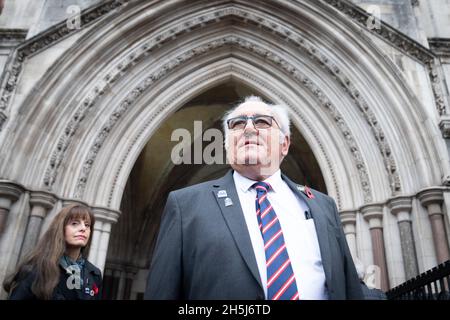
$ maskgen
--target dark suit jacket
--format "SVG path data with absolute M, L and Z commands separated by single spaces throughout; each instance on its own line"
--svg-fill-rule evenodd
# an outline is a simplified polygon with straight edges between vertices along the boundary
M 231 169 L 224 177 L 175 191 L 169 194 L 150 268 L 144 299 L 245 299 L 249 300 L 264 299 L 264 293 L 250 237 L 235 186 Z M 330 299 L 363 299 L 360 283 L 347 245 L 335 203 L 330 197 L 312 189 L 315 199 L 308 199 L 304 193 L 298 190 L 299 186 L 283 175 L 282 177 L 297 196 L 305 200 L 311 211 L 317 232 L 328 292 Z M 218 197 L 218 190 L 225 190 L 233 204 L 226 207 L 224 197 Z
M 365 281 L 360 281 L 364 297 L 365 300 L 387 300 L 387 296 L 386 295 L 382 290 L 374 288 L 370 288 L 363 282 Z

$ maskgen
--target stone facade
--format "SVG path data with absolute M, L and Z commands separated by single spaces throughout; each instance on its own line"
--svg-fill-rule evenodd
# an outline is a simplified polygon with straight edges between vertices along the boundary
M 170 132 L 177 127 L 191 126 L 194 120 L 203 120 L 204 129 L 220 127 L 220 117 L 232 102 L 231 93 L 238 98 L 252 92 L 289 107 L 297 136 L 286 169 L 336 199 L 351 252 L 367 265 L 377 265 L 382 289 L 387 290 L 449 258 L 450 166 L 449 156 L 450 120 L 449 98 L 450 78 L 450 1 L 335 0 L 271 1 L 183 0 L 157 1 L 109 0 L 35 1 L 18 0 L 6 3 L 0 17 L 0 214 L 0 282 L 42 233 L 59 209 L 69 202 L 82 202 L 92 207 L 97 217 L 89 259 L 104 271 L 108 298 L 140 298 L 162 208 L 167 191 L 219 175 L 227 169 L 223 166 L 204 166 L 181 169 L 170 163 Z

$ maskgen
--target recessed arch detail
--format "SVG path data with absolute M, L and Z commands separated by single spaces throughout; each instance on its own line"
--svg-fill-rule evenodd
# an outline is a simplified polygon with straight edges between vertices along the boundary
M 132 90 L 113 112 L 109 119 L 99 132 L 96 139 L 83 163 L 82 173 L 77 180 L 77 185 L 75 193 L 75 197 L 82 198 L 92 165 L 101 146 L 114 125 L 118 121 L 120 117 L 152 84 L 181 64 L 186 63 L 191 59 L 198 55 L 206 54 L 213 50 L 227 45 L 236 46 L 242 49 L 248 50 L 281 66 L 284 71 L 292 74 L 294 79 L 300 83 L 311 92 L 335 121 L 345 139 L 349 149 L 354 159 L 360 177 L 365 203 L 370 203 L 372 199 L 367 169 L 356 142 L 348 126 L 338 110 L 326 96 L 326 94 L 305 75 L 274 52 L 270 52 L 266 49 L 251 42 L 236 36 L 228 36 L 221 39 L 212 41 L 183 53 L 158 69 L 141 82 L 136 88 Z M 159 109 L 163 110 L 166 106 Z
M 28 228 L 30 217 L 41 212 L 34 198 L 43 191 L 58 201 L 45 219 L 48 223 L 59 208 L 72 201 L 83 203 L 93 208 L 101 223 L 95 234 L 97 246 L 92 255 L 102 268 L 106 260 L 106 247 L 115 248 L 117 239 L 138 228 L 135 246 L 152 244 L 147 235 L 154 233 L 167 194 L 172 190 L 213 178 L 227 170 L 227 166 L 176 166 L 170 159 L 170 132 L 201 120 L 205 129 L 219 129 L 221 113 L 249 92 L 257 93 L 267 100 L 286 105 L 291 111 L 295 141 L 281 170 L 297 182 L 314 185 L 320 179 L 320 191 L 325 191 L 336 200 L 352 254 L 388 269 L 391 284 L 402 278 L 402 253 L 417 244 L 420 268 L 435 258 L 429 253 L 433 236 L 448 227 L 429 231 L 427 205 L 430 201 L 421 196 L 430 190 L 443 207 L 441 189 L 448 181 L 448 153 L 439 128 L 447 116 L 448 107 L 439 52 L 424 47 L 382 22 L 380 29 L 369 30 L 363 26 L 368 16 L 351 2 L 342 0 L 303 1 L 247 0 L 113 0 L 91 7 L 81 15 L 83 23 L 81 30 L 70 30 L 59 24 L 24 42 L 11 53 L 0 86 L 0 177 L 3 182 L 19 185 L 23 196 L 8 218 L 7 241 L 16 247 L 7 249 L 6 261 L 16 261 L 16 254 L 23 249 L 21 239 L 38 233 Z M 408 233 L 425 237 L 413 245 L 396 223 L 413 220 L 414 226 Z M 134 267 L 147 268 L 142 262 L 148 250 L 144 249 L 136 259 Z M 116 227 L 112 243 L 107 242 L 113 223 Z M 409 254 L 407 261 L 416 261 L 415 254 Z M 378 244 L 387 243 L 386 254 Z M 194 150 L 197 135 L 190 146 Z M 126 248 L 123 263 L 128 261 Z
M 224 82 L 231 77 L 238 77 L 240 81 L 244 81 L 247 85 L 256 86 L 277 103 L 282 102 L 290 108 L 295 113 L 294 120 L 301 119 L 302 127 L 305 126 L 304 131 L 308 131 L 317 140 L 315 144 L 315 149 L 320 151 L 320 158 L 330 165 L 330 160 L 320 141 L 319 134 L 314 132 L 314 130 L 298 109 L 292 106 L 292 103 L 286 100 L 282 93 L 263 81 L 247 70 L 244 71 L 241 67 L 225 64 L 214 71 L 210 72 L 198 79 L 192 81 L 187 85 L 181 85 L 178 91 L 173 91 L 173 96 L 166 98 L 157 97 L 158 101 L 158 107 L 148 114 L 144 124 L 139 127 L 139 130 L 134 132 L 133 138 L 128 144 L 127 150 L 123 153 L 118 165 L 112 165 L 104 170 L 110 172 L 115 172 L 113 180 L 97 181 L 97 183 L 89 184 L 86 194 L 92 194 L 91 190 L 106 190 L 105 186 L 109 186 L 107 204 L 109 206 L 114 207 L 119 204 L 117 200 L 122 188 L 122 184 L 126 179 L 131 168 L 130 163 L 133 163 L 134 158 L 138 156 L 138 151 L 145 143 L 147 139 L 158 126 L 158 122 L 162 122 L 165 117 L 164 114 L 169 114 L 176 110 L 185 102 L 191 98 L 212 85 L 214 86 Z M 324 165 L 324 169 L 329 180 L 327 184 L 334 191 L 332 192 L 339 200 L 341 193 L 337 187 L 339 182 L 334 172 L 333 166 Z M 100 160 L 99 166 L 104 161 Z
M 69 163 L 65 155 L 78 128 L 88 114 L 112 87 L 113 83 L 123 76 L 137 64 L 145 60 L 147 50 L 159 49 L 179 36 L 177 32 L 186 32 L 211 26 L 215 23 L 219 23 L 228 19 L 263 30 L 272 36 L 284 41 L 287 45 L 299 48 L 301 53 L 310 58 L 323 67 L 343 90 L 359 111 L 369 127 L 369 131 L 376 142 L 383 161 L 379 162 L 385 167 L 385 174 L 389 179 L 388 187 L 394 195 L 402 190 L 401 180 L 397 171 L 396 161 L 392 154 L 391 148 L 387 142 L 389 137 L 378 124 L 382 123 L 376 117 L 377 112 L 373 111 L 365 99 L 363 91 L 355 86 L 351 77 L 347 76 L 345 70 L 340 66 L 321 49 L 315 46 L 307 39 L 302 37 L 302 29 L 296 29 L 285 21 L 279 24 L 277 18 L 270 18 L 249 5 L 248 11 L 245 5 L 239 2 L 232 3 L 217 1 L 222 5 L 215 11 L 210 11 L 205 14 L 201 12 L 195 12 L 194 17 L 188 15 L 185 17 L 194 19 L 197 23 L 189 23 L 185 20 L 172 26 L 182 26 L 177 29 L 167 25 L 161 34 L 154 34 L 154 42 L 147 42 L 145 37 L 138 38 L 143 40 L 142 46 L 132 43 L 137 52 L 122 52 L 123 60 L 117 63 L 113 63 L 103 70 L 95 81 L 89 83 L 93 89 L 86 95 L 81 95 L 82 102 L 78 105 L 80 111 L 73 114 L 70 121 L 57 140 L 52 146 L 53 150 L 46 168 L 33 167 L 34 175 L 41 173 L 42 185 L 51 191 L 57 178 L 59 166 L 62 162 Z M 293 68 L 275 57 L 266 56 L 265 59 L 277 64 L 289 74 Z M 345 136 L 351 137 L 344 125 L 340 125 L 341 121 L 339 114 L 335 114 L 336 122 Z M 98 131 L 93 132 L 99 138 L 96 143 L 97 147 L 101 147 L 101 141 L 107 136 L 108 124 L 104 126 L 106 130 L 101 137 Z M 91 156 L 87 158 L 84 171 L 88 173 L 92 164 L 91 159 L 97 157 L 91 152 Z M 327 97 L 321 101 L 322 95 L 317 91 L 317 99 L 327 106 Z M 370 190 L 370 179 L 363 189 L 368 194 L 367 190 Z M 87 181 L 82 175 L 79 181 L 81 185 Z M 366 195 L 364 203 L 370 202 L 371 198 Z M 104 34 L 108 27 L 103 23 L 102 27 Z M 355 152 L 355 159 L 358 159 L 357 149 L 353 148 Z M 305 8 L 311 7 L 312 3 L 306 3 Z M 362 162 L 357 161 L 357 167 Z M 83 46 L 78 42 L 77 47 Z M 433 175 L 427 171 L 426 175 Z M 294 75 L 290 74 L 291 78 L 294 79 Z M 71 108 L 78 107 L 72 104 Z M 99 43 L 99 49 L 103 45 Z M 24 101 L 28 101 L 32 98 L 28 98 Z M 358 175 L 364 171 L 358 171 Z M 83 193 L 77 192 L 78 196 Z M 80 42 L 84 42 L 83 37 Z M 79 190 L 83 189 L 82 185 Z
M 10 99 L 16 88 L 20 74 L 22 70 L 22 66 L 26 59 L 42 51 L 74 33 L 78 32 L 76 30 L 67 28 L 66 22 L 62 22 L 51 28 L 47 31 L 27 41 L 14 52 L 9 59 L 6 76 L 2 80 L 0 104 L 0 132 L 8 116 L 8 108 L 10 103 Z M 447 114 L 447 107 L 442 88 L 442 76 L 438 70 L 441 68 L 438 58 L 430 50 L 407 37 L 382 21 L 380 27 L 381 28 L 369 29 L 400 50 L 425 64 L 429 72 L 430 77 L 432 81 L 432 87 L 437 111 L 442 116 Z M 97 21 L 107 14 L 116 13 L 134 1 L 132 0 L 111 0 L 83 11 L 80 18 L 82 23 L 83 29 Z M 326 4 L 341 12 L 354 21 L 367 29 L 367 21 L 370 15 L 352 3 L 339 0 L 324 0 Z
M 59 165 L 64 157 L 64 152 L 70 143 L 70 139 L 87 112 L 104 93 L 108 86 L 115 82 L 120 75 L 126 73 L 127 69 L 139 61 L 145 54 L 146 50 L 150 51 L 175 37 L 180 33 L 185 32 L 186 25 L 192 28 L 196 27 L 195 22 L 204 26 L 210 21 L 215 21 L 230 16 L 237 17 L 246 22 L 252 21 L 256 24 L 266 20 L 254 14 L 250 14 L 237 8 L 227 8 L 219 11 L 195 18 L 189 23 L 184 22 L 182 26 L 176 27 L 167 32 L 156 36 L 151 40 L 127 55 L 115 68 L 104 76 L 84 99 L 79 110 L 74 116 L 59 140 L 46 171 L 44 183 L 47 187 L 51 187 L 55 181 Z M 281 35 L 299 47 L 325 67 L 339 82 L 360 110 L 368 123 L 372 128 L 372 132 L 379 147 L 390 182 L 391 191 L 395 194 L 401 189 L 399 177 L 396 168 L 395 161 L 391 154 L 391 149 L 385 139 L 385 135 L 378 125 L 378 121 L 360 93 L 351 82 L 336 65 L 309 42 L 301 37 L 293 36 L 294 32 L 282 26 L 278 26 L 275 22 L 267 22 L 262 25 L 267 28 L 271 27 L 274 34 Z M 371 202 L 370 188 L 361 159 L 357 159 L 357 166 L 362 169 L 359 172 L 363 181 L 363 189 L 365 193 L 365 203 Z M 343 129 L 344 135 L 351 137 L 343 124 L 340 116 L 335 113 L 335 118 Z M 285 61 L 279 64 L 288 72 L 293 73 L 294 66 L 286 66 Z M 98 143 L 107 135 L 109 126 L 105 126 L 105 131 L 99 135 Z M 88 173 L 91 163 L 92 155 L 85 163 L 84 171 Z M 180 63 L 177 61 L 173 61 L 164 67 L 171 69 Z M 279 57 L 271 57 L 271 52 L 265 56 L 277 64 Z M 87 175 L 80 177 L 79 184 L 85 183 Z M 332 106 L 325 99 L 324 106 L 330 106 L 332 112 L 336 113 Z M 359 154 L 356 148 L 351 147 L 356 158 Z M 139 87 L 131 94 L 134 95 L 140 91 Z M 82 192 L 82 186 L 77 193 L 78 197 Z M 113 115 L 110 119 L 110 123 L 115 121 Z M 304 85 L 311 85 L 307 80 Z M 324 95 L 315 94 L 320 98 Z M 205 50 L 203 47 L 198 50 Z M 149 77 L 148 81 L 152 81 Z
M 123 157 L 120 161 L 120 165 L 116 169 L 113 182 L 110 189 L 107 206 L 117 206 L 117 193 L 118 181 L 123 180 L 119 177 L 127 174 L 127 170 L 132 168 L 125 169 L 123 164 L 129 163 L 132 150 L 144 133 L 151 126 L 155 127 L 154 120 L 165 110 L 175 109 L 182 103 L 176 104 L 175 100 L 179 99 L 195 88 L 201 88 L 205 90 L 202 86 L 210 86 L 213 82 L 216 86 L 230 77 L 236 77 L 247 84 L 255 84 L 269 96 L 278 102 L 282 102 L 294 113 L 296 118 L 301 119 L 302 127 L 305 126 L 304 130 L 309 132 L 316 142 L 317 150 L 320 150 L 320 157 L 325 159 L 327 165 L 324 169 L 330 178 L 328 185 L 333 191 L 339 206 L 343 205 L 342 204 L 341 198 L 342 194 L 340 190 L 338 180 L 330 159 L 323 145 L 320 141 L 319 135 L 305 118 L 300 110 L 292 105 L 281 92 L 257 77 L 247 70 L 245 70 L 235 65 L 229 64 L 221 68 L 216 72 L 212 72 L 200 80 L 192 81 L 189 86 L 181 88 L 180 90 L 173 93 L 173 97 L 164 102 L 150 117 L 142 127 L 139 132 L 130 143 L 127 151 L 123 153 Z M 195 95 L 199 93 L 195 93 L 190 95 Z

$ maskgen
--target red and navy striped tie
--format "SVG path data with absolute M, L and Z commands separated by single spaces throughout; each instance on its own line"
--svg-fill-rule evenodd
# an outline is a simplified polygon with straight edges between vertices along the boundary
M 267 197 L 268 192 L 271 188 L 270 184 L 263 182 L 258 182 L 253 185 L 257 193 L 256 202 L 256 212 L 260 230 L 264 241 L 265 254 L 266 258 L 267 278 L 267 298 L 270 300 L 298 300 L 299 296 L 295 278 L 286 247 L 281 227 L 278 218 Z

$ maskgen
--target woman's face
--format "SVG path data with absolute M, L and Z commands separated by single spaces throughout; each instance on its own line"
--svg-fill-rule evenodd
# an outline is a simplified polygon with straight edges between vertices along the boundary
M 90 222 L 86 220 L 79 218 L 81 219 L 74 219 L 70 220 L 68 224 L 65 227 L 65 240 L 68 247 L 85 247 L 87 244 L 91 233 Z

